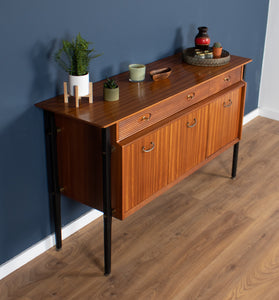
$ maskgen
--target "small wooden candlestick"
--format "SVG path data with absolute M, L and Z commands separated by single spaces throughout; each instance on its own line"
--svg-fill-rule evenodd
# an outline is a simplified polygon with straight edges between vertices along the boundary
M 74 93 L 75 101 L 75 105 L 78 109 L 79 105 L 79 102 L 82 97 L 88 97 L 89 99 L 89 103 L 93 103 L 93 86 L 92 82 L 89 82 L 89 94 L 85 96 L 79 96 L 78 91 L 78 86 L 74 86 Z M 70 95 L 69 95 L 67 86 L 67 82 L 64 82 L 64 103 L 68 103 Z

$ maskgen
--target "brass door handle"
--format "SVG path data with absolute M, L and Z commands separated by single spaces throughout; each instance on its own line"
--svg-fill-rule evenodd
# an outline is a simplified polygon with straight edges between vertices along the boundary
M 142 149 L 143 152 L 147 153 L 152 151 L 153 149 L 154 151 L 155 145 L 152 141 L 150 144 L 151 144 L 151 148 L 147 149 L 143 146 Z
M 230 76 L 227 77 L 226 78 L 225 76 L 224 81 L 228 82 L 232 79 L 231 78 Z
M 223 106 L 226 107 L 230 107 L 232 104 L 232 100 L 230 99 L 229 98 L 228 103 L 227 105 L 225 101 L 223 104 Z
M 195 97 L 195 93 L 194 92 L 192 93 L 187 95 L 187 100 L 190 100 L 194 98 Z
M 149 113 L 147 114 L 143 116 L 142 115 L 141 121 L 146 121 L 150 120 L 151 116 L 151 113 Z
M 197 119 L 196 118 L 192 119 L 194 120 L 194 122 L 191 126 L 189 121 L 188 123 L 187 121 L 187 126 L 188 128 L 192 128 L 196 126 L 197 122 Z

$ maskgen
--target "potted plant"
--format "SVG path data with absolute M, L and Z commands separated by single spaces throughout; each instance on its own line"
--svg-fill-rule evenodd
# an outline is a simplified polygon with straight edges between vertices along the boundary
M 117 83 L 112 79 L 108 78 L 104 84 L 104 90 L 103 88 L 104 94 L 104 100 L 109 101 L 115 101 L 119 100 L 119 87 Z
M 216 58 L 220 58 L 222 54 L 222 49 L 223 49 L 220 43 L 219 42 L 215 42 L 213 46 L 213 57 Z
M 89 49 L 90 42 L 87 41 L 81 37 L 80 32 L 75 39 L 71 42 L 64 40 L 62 41 L 63 47 L 56 53 L 55 58 L 58 63 L 69 75 L 69 91 L 70 95 L 74 96 L 74 86 L 78 85 L 78 90 L 79 96 L 85 96 L 89 94 L 89 64 L 92 59 L 96 58 L 102 54 L 95 54 L 95 48 Z

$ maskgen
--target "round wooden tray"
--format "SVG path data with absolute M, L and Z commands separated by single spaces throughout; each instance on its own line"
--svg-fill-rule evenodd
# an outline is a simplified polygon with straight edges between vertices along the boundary
M 188 48 L 183 50 L 183 61 L 189 64 L 199 66 L 213 66 L 211 67 L 217 66 L 221 66 L 226 64 L 229 63 L 230 59 L 230 53 L 223 49 L 222 53 L 221 58 L 207 58 L 203 59 L 196 57 L 195 56 L 195 48 Z

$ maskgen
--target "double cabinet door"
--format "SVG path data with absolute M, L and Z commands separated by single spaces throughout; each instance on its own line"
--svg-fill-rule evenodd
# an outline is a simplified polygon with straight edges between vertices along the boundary
M 234 140 L 239 137 L 240 128 L 241 98 L 241 89 L 237 89 L 228 92 L 217 98 L 206 105 L 189 112 L 150 133 L 143 136 L 127 144 L 122 145 L 122 203 L 125 212 L 137 206 L 143 201 L 147 199 L 167 185 L 183 176 L 186 172 L 197 166 L 217 151 Z

